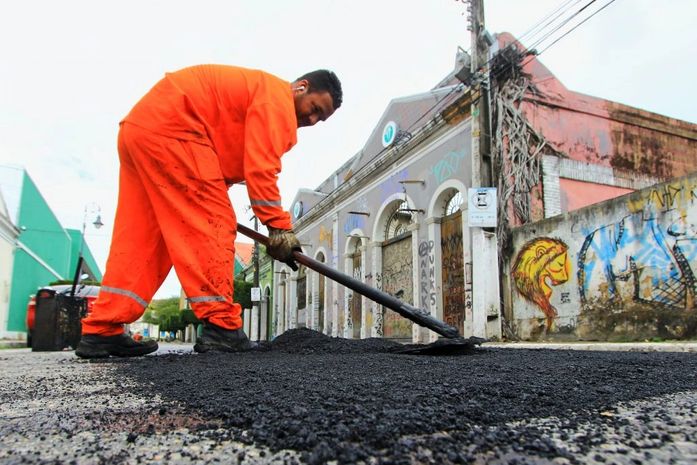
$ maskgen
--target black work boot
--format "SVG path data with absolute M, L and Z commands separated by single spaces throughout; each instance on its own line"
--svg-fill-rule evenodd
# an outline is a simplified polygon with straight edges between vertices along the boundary
M 254 348 L 254 344 L 247 337 L 242 328 L 234 330 L 228 330 L 209 323 L 204 323 L 202 334 L 198 339 L 194 347 L 194 351 L 200 353 L 211 351 L 236 352 L 241 352 L 250 350 Z
M 111 356 L 126 357 L 142 356 L 158 350 L 158 346 L 157 342 L 152 340 L 144 341 L 135 341 L 128 335 L 123 333 L 115 336 L 85 335 L 82 336 L 75 352 L 78 357 L 85 358 L 103 358 Z

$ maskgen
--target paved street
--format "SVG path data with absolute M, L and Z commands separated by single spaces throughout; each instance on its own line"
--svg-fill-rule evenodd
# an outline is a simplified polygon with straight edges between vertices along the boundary
M 691 353 L 547 350 L 543 349 L 482 347 L 467 355 L 442 357 L 387 354 L 376 341 L 337 345 L 331 340 L 310 335 L 309 339 L 275 346 L 270 351 L 244 354 L 192 354 L 189 345 L 164 345 L 156 355 L 140 359 L 93 362 L 78 360 L 71 352 L 33 353 L 26 349 L 0 350 L 0 463 L 228 463 L 251 464 L 339 463 L 612 464 L 697 464 L 697 356 Z

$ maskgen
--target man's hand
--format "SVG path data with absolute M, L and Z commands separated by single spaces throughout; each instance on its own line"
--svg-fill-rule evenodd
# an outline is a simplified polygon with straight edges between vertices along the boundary
M 295 271 L 297 271 L 298 267 L 293 258 L 293 252 L 296 250 L 301 251 L 301 244 L 292 230 L 284 230 L 268 227 L 269 233 L 269 242 L 267 248 L 267 253 L 272 257 L 277 260 L 285 263 Z

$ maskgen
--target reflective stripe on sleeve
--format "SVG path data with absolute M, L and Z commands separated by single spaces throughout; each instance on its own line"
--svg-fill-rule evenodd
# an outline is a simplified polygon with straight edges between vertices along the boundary
M 148 303 L 138 295 L 131 291 L 123 289 L 105 286 L 101 286 L 100 291 L 104 291 L 125 296 L 131 298 L 139 303 L 143 308 L 147 307 Z
M 188 301 L 192 303 L 207 302 L 224 302 L 225 298 L 222 296 L 197 296 L 199 297 L 195 297 L 187 298 Z
M 270 201 L 268 200 L 250 200 L 251 206 L 281 206 L 281 200 Z

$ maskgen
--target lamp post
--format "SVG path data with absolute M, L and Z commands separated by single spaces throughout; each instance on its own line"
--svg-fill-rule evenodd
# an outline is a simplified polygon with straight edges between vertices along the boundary
M 76 288 L 80 280 L 82 268 L 82 264 L 84 260 L 83 255 L 85 239 L 86 224 L 88 213 L 96 213 L 96 217 L 92 224 L 97 229 L 101 228 L 104 224 L 101 220 L 101 209 L 98 205 L 93 203 L 85 206 L 80 240 L 80 246 L 76 269 L 71 290 L 71 297 L 74 297 Z

